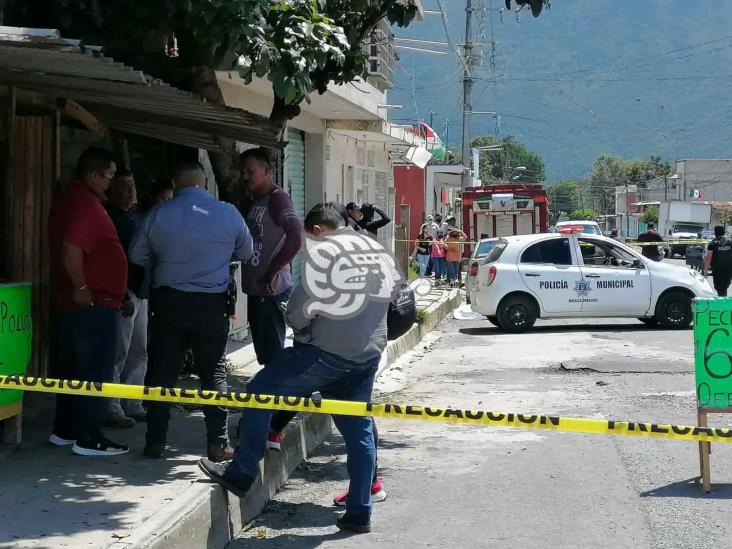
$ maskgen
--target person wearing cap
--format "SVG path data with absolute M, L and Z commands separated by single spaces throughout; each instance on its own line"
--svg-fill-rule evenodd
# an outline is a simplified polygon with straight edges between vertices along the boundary
M 350 227 L 357 232 L 363 232 L 363 229 L 359 223 L 363 219 L 362 206 L 359 202 L 351 202 L 346 205 L 346 210 L 348 217 L 348 222 Z
M 361 208 L 362 217 L 358 223 L 363 230 L 375 237 L 377 236 L 377 232 L 379 228 L 383 227 L 391 222 L 391 219 L 382 210 L 370 203 L 364 203 Z M 380 219 L 374 221 L 374 214 L 379 214 Z

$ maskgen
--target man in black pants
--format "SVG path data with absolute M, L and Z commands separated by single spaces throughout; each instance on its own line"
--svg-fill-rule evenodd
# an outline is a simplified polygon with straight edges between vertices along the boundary
M 720 297 L 726 297 L 729 286 L 732 279 L 732 241 L 726 238 L 725 233 L 725 228 L 722 226 L 715 226 L 714 229 L 715 238 L 709 243 L 707 255 L 705 259 L 705 274 L 711 265 L 713 282 L 714 287 Z
M 272 169 L 267 149 L 258 148 L 245 151 L 240 155 L 240 171 L 247 184 L 252 199 L 245 219 L 253 238 L 253 256 L 242 264 L 242 284 L 244 293 L 248 296 L 248 319 L 257 360 L 261 365 L 267 365 L 284 346 L 286 331 L 284 307 L 292 291 L 293 282 L 289 266 L 302 246 L 304 231 L 302 221 L 298 218 L 290 196 L 272 181 Z M 273 414 L 267 447 L 274 450 L 280 450 L 283 427 L 294 417 L 290 411 Z
M 158 206 L 148 214 L 130 246 L 129 257 L 132 262 L 153 268 L 151 340 L 146 386 L 175 387 L 182 366 L 187 345 L 191 347 L 202 388 L 222 392 L 227 392 L 225 364 L 221 360 L 228 339 L 229 323 L 227 305 L 230 277 L 229 266 L 232 259 L 246 260 L 252 256 L 252 239 L 242 217 L 232 205 L 213 199 L 206 190 L 207 182 L 204 170 L 197 162 L 180 166 L 175 175 L 176 190 L 174 199 Z M 226 407 L 205 406 L 204 411 L 207 430 L 208 458 L 213 461 L 231 459 L 234 450 L 228 444 Z M 162 458 L 165 452 L 170 405 L 151 401 L 148 405 L 148 425 L 144 455 L 151 458 Z

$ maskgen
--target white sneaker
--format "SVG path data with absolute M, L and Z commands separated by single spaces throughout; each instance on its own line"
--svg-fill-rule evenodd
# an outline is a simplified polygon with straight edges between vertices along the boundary
M 73 439 L 66 439 L 59 436 L 53 433 L 48 437 L 48 442 L 56 446 L 68 446 L 73 445 L 76 441 Z
M 102 436 L 97 439 L 89 439 L 82 441 L 76 441 L 73 446 L 72 450 L 75 454 L 83 456 L 115 456 L 127 454 L 129 451 L 129 446 L 118 444 Z

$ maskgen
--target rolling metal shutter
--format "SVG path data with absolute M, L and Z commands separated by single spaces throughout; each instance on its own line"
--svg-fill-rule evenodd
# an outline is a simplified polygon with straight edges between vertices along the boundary
M 285 150 L 287 190 L 291 197 L 296 213 L 301 220 L 304 220 L 305 212 L 305 159 L 304 136 L 302 131 L 292 129 L 288 129 L 288 144 Z M 303 258 L 301 252 L 296 257 L 292 265 L 293 281 L 299 281 Z

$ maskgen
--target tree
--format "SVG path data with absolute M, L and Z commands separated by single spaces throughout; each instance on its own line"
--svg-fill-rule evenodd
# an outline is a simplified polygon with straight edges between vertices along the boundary
M 547 187 L 547 192 L 550 204 L 549 204 L 555 220 L 559 218 L 562 214 L 567 214 L 581 208 L 584 189 L 581 181 L 570 179 L 566 179 L 555 182 Z
M 282 130 L 287 120 L 300 114 L 299 104 L 314 92 L 324 93 L 328 85 L 352 82 L 364 74 L 366 58 L 361 46 L 379 22 L 386 17 L 393 24 L 407 26 L 419 11 L 415 0 L 127 0 L 123 2 L 103 2 L 99 0 L 30 0 L 25 2 L 10 2 L 4 14 L 6 23 L 59 28 L 64 34 L 81 37 L 85 43 L 104 44 L 108 53 L 179 85 L 185 83 L 208 99 L 223 102 L 214 71 L 236 69 L 248 81 L 257 76 L 271 80 L 275 99 L 270 118 Z
M 91 0 L 26 0 L 19 2 L 0 2 L 0 17 L 6 24 L 30 27 L 57 28 L 66 36 L 82 39 L 85 44 L 102 44 L 106 54 L 175 85 L 191 90 L 209 101 L 224 104 L 224 98 L 216 76 L 216 70 L 237 70 L 247 82 L 256 76 L 271 80 L 275 100 L 270 115 L 279 136 L 283 136 L 287 121 L 300 114 L 300 104 L 314 92 L 323 93 L 330 83 L 342 84 L 354 81 L 364 74 L 366 57 L 361 47 L 377 24 L 384 18 L 401 26 L 407 26 L 419 11 L 415 0 L 138 0 L 113 1 Z M 225 196 L 237 178 L 234 141 L 226 138 L 217 138 L 219 148 L 227 153 L 211 155 L 217 182 Z
M 531 150 L 511 136 L 501 139 L 491 136 L 480 136 L 473 139 L 471 143 L 471 147 L 495 147 L 501 149 L 494 151 L 481 151 L 480 160 L 479 177 L 486 184 L 504 181 L 532 183 L 539 183 L 544 181 L 546 168 L 542 158 L 539 154 Z M 518 167 L 524 167 L 526 170 L 517 170 Z
M 663 161 L 660 156 L 651 156 L 650 159 L 625 161 L 625 166 L 627 177 L 630 184 L 635 184 L 643 187 L 649 181 L 656 178 L 670 175 L 671 171 L 671 164 Z
M 598 216 L 598 212 L 593 209 L 589 208 L 582 209 L 578 209 L 570 213 L 569 216 L 572 220 L 594 220 Z
M 645 222 L 646 224 L 651 223 L 657 224 L 658 222 L 660 209 L 658 205 L 651 205 L 642 213 L 640 217 L 641 221 Z

